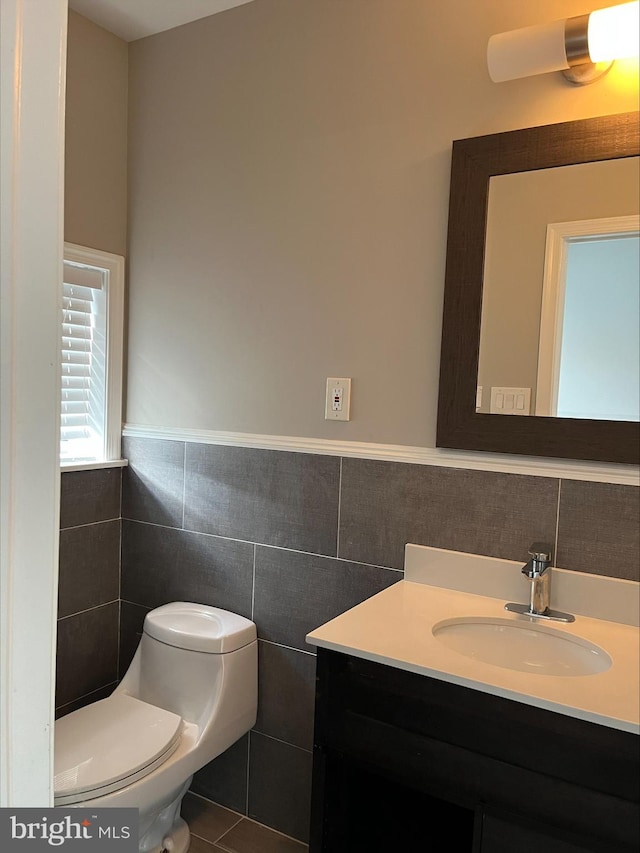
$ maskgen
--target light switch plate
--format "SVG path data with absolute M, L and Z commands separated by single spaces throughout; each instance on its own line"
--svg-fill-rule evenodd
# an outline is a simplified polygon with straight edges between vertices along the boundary
M 529 415 L 531 402 L 531 388 L 513 387 L 491 387 L 491 397 L 490 412 L 494 414 L 521 415 Z

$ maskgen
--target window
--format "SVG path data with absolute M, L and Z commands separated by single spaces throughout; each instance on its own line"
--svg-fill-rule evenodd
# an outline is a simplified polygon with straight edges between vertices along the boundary
M 65 242 L 62 305 L 61 416 L 61 434 L 60 457 L 62 466 L 105 462 L 120 459 L 122 394 L 124 259 L 120 256 L 71 244 Z

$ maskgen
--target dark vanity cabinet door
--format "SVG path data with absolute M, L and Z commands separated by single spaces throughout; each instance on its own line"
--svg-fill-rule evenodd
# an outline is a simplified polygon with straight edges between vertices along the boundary
M 484 853 L 590 853 L 595 848 L 584 846 L 581 842 L 570 841 L 560 837 L 557 830 L 552 834 L 544 829 L 537 826 L 533 823 L 525 824 L 506 816 L 495 815 L 486 810 L 482 816 L 481 845 L 480 850 Z
M 442 853 L 528 853 L 637 853 L 640 848 L 640 739 L 637 735 L 590 723 L 470 689 L 335 652 L 319 649 L 317 664 L 316 711 L 310 853 L 386 853 L 390 851 Z

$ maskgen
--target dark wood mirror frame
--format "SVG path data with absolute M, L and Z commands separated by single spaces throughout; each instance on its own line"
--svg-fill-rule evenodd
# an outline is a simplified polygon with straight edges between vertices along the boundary
M 482 301 L 486 222 L 490 178 L 494 176 L 640 155 L 639 113 L 634 112 L 513 131 L 454 141 L 452 159 L 436 446 L 440 447 L 620 463 L 638 463 L 640 459 L 640 424 L 633 422 L 542 417 L 534 416 L 522 417 L 477 413 L 475 409 Z

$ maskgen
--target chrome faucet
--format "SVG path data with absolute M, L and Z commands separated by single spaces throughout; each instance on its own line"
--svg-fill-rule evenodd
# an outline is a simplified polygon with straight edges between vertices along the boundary
M 550 546 L 544 543 L 533 543 L 530 547 L 528 552 L 531 559 L 522 567 L 521 572 L 530 582 L 529 605 L 508 602 L 505 606 L 506 610 L 536 618 L 567 622 L 573 622 L 576 617 L 567 613 L 551 610 L 549 606 L 552 550 Z
M 531 558 L 521 569 L 522 574 L 531 580 L 529 612 L 536 615 L 546 615 L 549 610 L 549 604 L 551 548 L 543 543 L 533 543 L 528 552 Z

